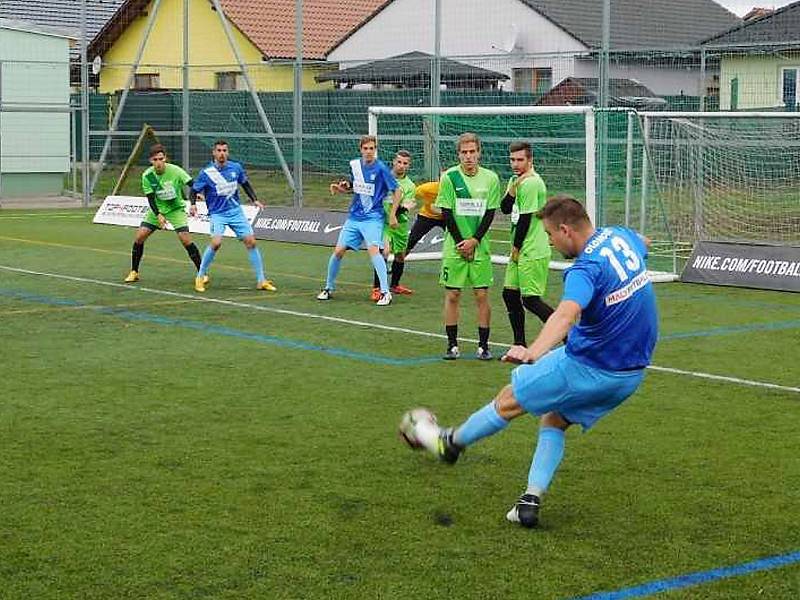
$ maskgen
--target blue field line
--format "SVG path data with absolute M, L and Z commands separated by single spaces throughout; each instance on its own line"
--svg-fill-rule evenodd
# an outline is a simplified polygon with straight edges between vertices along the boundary
M 239 330 L 223 326 L 207 324 L 202 322 L 169 317 L 142 312 L 135 312 L 124 309 L 86 304 L 73 300 L 39 295 L 16 290 L 0 289 L 0 295 L 8 297 L 41 304 L 56 306 L 84 307 L 98 313 L 109 315 L 125 320 L 152 323 L 160 325 L 173 326 L 196 331 L 251 341 L 263 344 L 298 350 L 312 351 L 373 364 L 393 366 L 410 366 L 442 362 L 440 357 L 395 358 L 374 354 L 358 352 L 343 348 L 323 346 L 301 341 Z
M 575 597 L 571 600 L 619 600 L 649 596 L 659 593 L 707 583 L 722 579 L 744 575 L 756 572 L 780 568 L 800 562 L 800 551 L 769 557 L 733 566 L 718 568 L 656 581 L 615 591 L 594 593 L 586 596 Z
M 790 321 L 785 321 L 762 323 L 755 323 L 744 325 L 737 325 L 684 332 L 678 332 L 659 336 L 660 341 L 701 337 L 710 337 L 760 331 L 776 331 L 800 328 L 800 320 L 792 320 Z

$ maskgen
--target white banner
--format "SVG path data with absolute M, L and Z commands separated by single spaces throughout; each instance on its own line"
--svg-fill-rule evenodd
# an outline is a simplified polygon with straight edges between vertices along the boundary
M 93 219 L 93 223 L 125 226 L 130 227 L 138 227 L 143 220 L 149 208 L 148 200 L 144 197 L 126 196 L 108 196 L 98 210 Z M 197 202 L 197 217 L 188 216 L 188 225 L 191 233 L 210 234 L 210 224 L 205 202 Z M 244 214 L 252 226 L 259 211 L 255 205 L 243 205 Z M 236 236 L 231 229 L 226 227 L 224 235 L 228 237 Z M 174 229 L 168 222 L 165 228 L 169 230 Z M 187 202 L 187 215 L 189 206 Z

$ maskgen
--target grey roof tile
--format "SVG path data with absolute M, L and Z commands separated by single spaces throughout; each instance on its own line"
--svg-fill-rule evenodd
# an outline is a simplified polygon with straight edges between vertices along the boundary
M 775 42 L 775 43 L 800 41 L 800 2 L 794 2 L 760 18 L 747 21 L 719 34 L 709 38 L 704 42 L 712 45 L 723 44 L 747 45 L 753 43 L 757 44 Z
M 81 2 L 77 0 L 1 0 L 0 5 L 0 18 L 20 20 L 34 23 L 40 25 L 69 31 L 76 35 L 80 34 L 81 22 Z M 87 0 L 87 24 L 89 39 L 93 37 L 124 2 L 124 0 Z
M 611 47 L 620 49 L 633 48 L 659 48 L 696 47 L 703 40 L 714 34 L 728 29 L 740 23 L 740 19 L 712 0 L 613 0 L 611 7 Z M 521 0 L 526 4 L 590 47 L 600 47 L 602 39 L 602 18 L 603 2 L 599 0 Z

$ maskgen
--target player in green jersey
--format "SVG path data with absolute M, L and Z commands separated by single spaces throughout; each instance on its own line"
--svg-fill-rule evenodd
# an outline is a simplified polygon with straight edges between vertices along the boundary
M 159 143 L 150 147 L 149 158 L 151 165 L 142 175 L 142 190 L 147 197 L 150 208 L 147 212 L 137 231 L 132 249 L 131 271 L 124 280 L 127 284 L 139 281 L 139 267 L 143 254 L 145 241 L 155 231 L 163 228 L 170 223 L 195 266 L 196 270 L 200 267 L 201 259 L 199 251 L 190 236 L 186 211 L 186 197 L 191 198 L 190 215 L 196 216 L 195 197 L 187 192 L 186 187 L 192 188 L 192 177 L 179 166 L 167 162 L 167 155 L 165 147 Z
M 395 254 L 391 270 L 390 290 L 392 294 L 410 295 L 414 291 L 399 284 L 404 270 L 404 263 L 409 241 L 410 232 L 409 217 L 408 211 L 416 205 L 415 200 L 416 185 L 407 174 L 412 161 L 411 154 L 406 150 L 399 150 L 393 159 L 392 172 L 396 179 L 401 192 L 401 206 L 396 210 L 397 227 L 393 228 L 388 225 L 392 208 L 392 198 L 384 199 L 384 208 L 386 221 L 383 232 L 386 242 L 384 246 L 384 254 L 387 259 L 389 253 Z M 371 298 L 375 301 L 380 298 L 378 275 L 374 273 L 373 289 Z
M 544 323 L 555 310 L 541 299 L 546 289 L 551 252 L 548 238 L 541 220 L 534 215 L 547 202 L 545 182 L 534 170 L 532 148 L 527 142 L 515 142 L 509 145 L 510 166 L 514 174 L 508 184 L 506 194 L 501 203 L 501 212 L 511 215 L 511 234 L 512 246 L 504 282 L 503 296 L 514 337 L 514 345 L 527 346 L 525 335 L 525 308 L 531 311 Z
M 447 350 L 443 358 L 453 360 L 460 356 L 457 337 L 461 291 L 465 287 L 473 287 L 478 310 L 478 324 L 479 342 L 477 357 L 482 360 L 490 360 L 489 342 L 490 312 L 488 289 L 493 284 L 493 275 L 489 240 L 485 237 L 493 220 L 496 209 L 500 206 L 500 187 L 498 174 L 480 166 L 481 144 L 479 137 L 473 133 L 463 133 L 455 143 L 460 164 L 445 171 L 441 177 L 436 205 L 442 212 L 446 226 L 440 282 L 445 288 L 444 320 L 448 341 Z

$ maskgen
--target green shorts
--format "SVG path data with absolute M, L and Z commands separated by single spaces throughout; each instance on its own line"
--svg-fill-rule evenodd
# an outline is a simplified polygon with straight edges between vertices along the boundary
M 404 222 L 399 222 L 397 228 L 391 228 L 387 223 L 384 227 L 384 238 L 388 239 L 390 249 L 393 254 L 403 253 L 407 250 L 410 233 L 409 221 Z
M 519 289 L 522 296 L 543 296 L 546 290 L 550 261 L 549 257 L 533 259 L 520 255 L 518 262 L 510 261 L 507 266 L 504 281 L 504 288 Z
M 461 289 L 465 287 L 480 288 L 490 287 L 493 283 L 493 268 L 490 256 L 483 256 L 468 262 L 461 257 L 443 258 L 439 283 L 445 287 Z
M 171 224 L 176 231 L 188 230 L 188 216 L 184 208 L 180 207 L 166 213 L 162 213 L 167 221 Z M 157 217 L 150 208 L 148 210 L 141 224 L 141 226 L 153 229 L 159 229 L 159 222 Z

